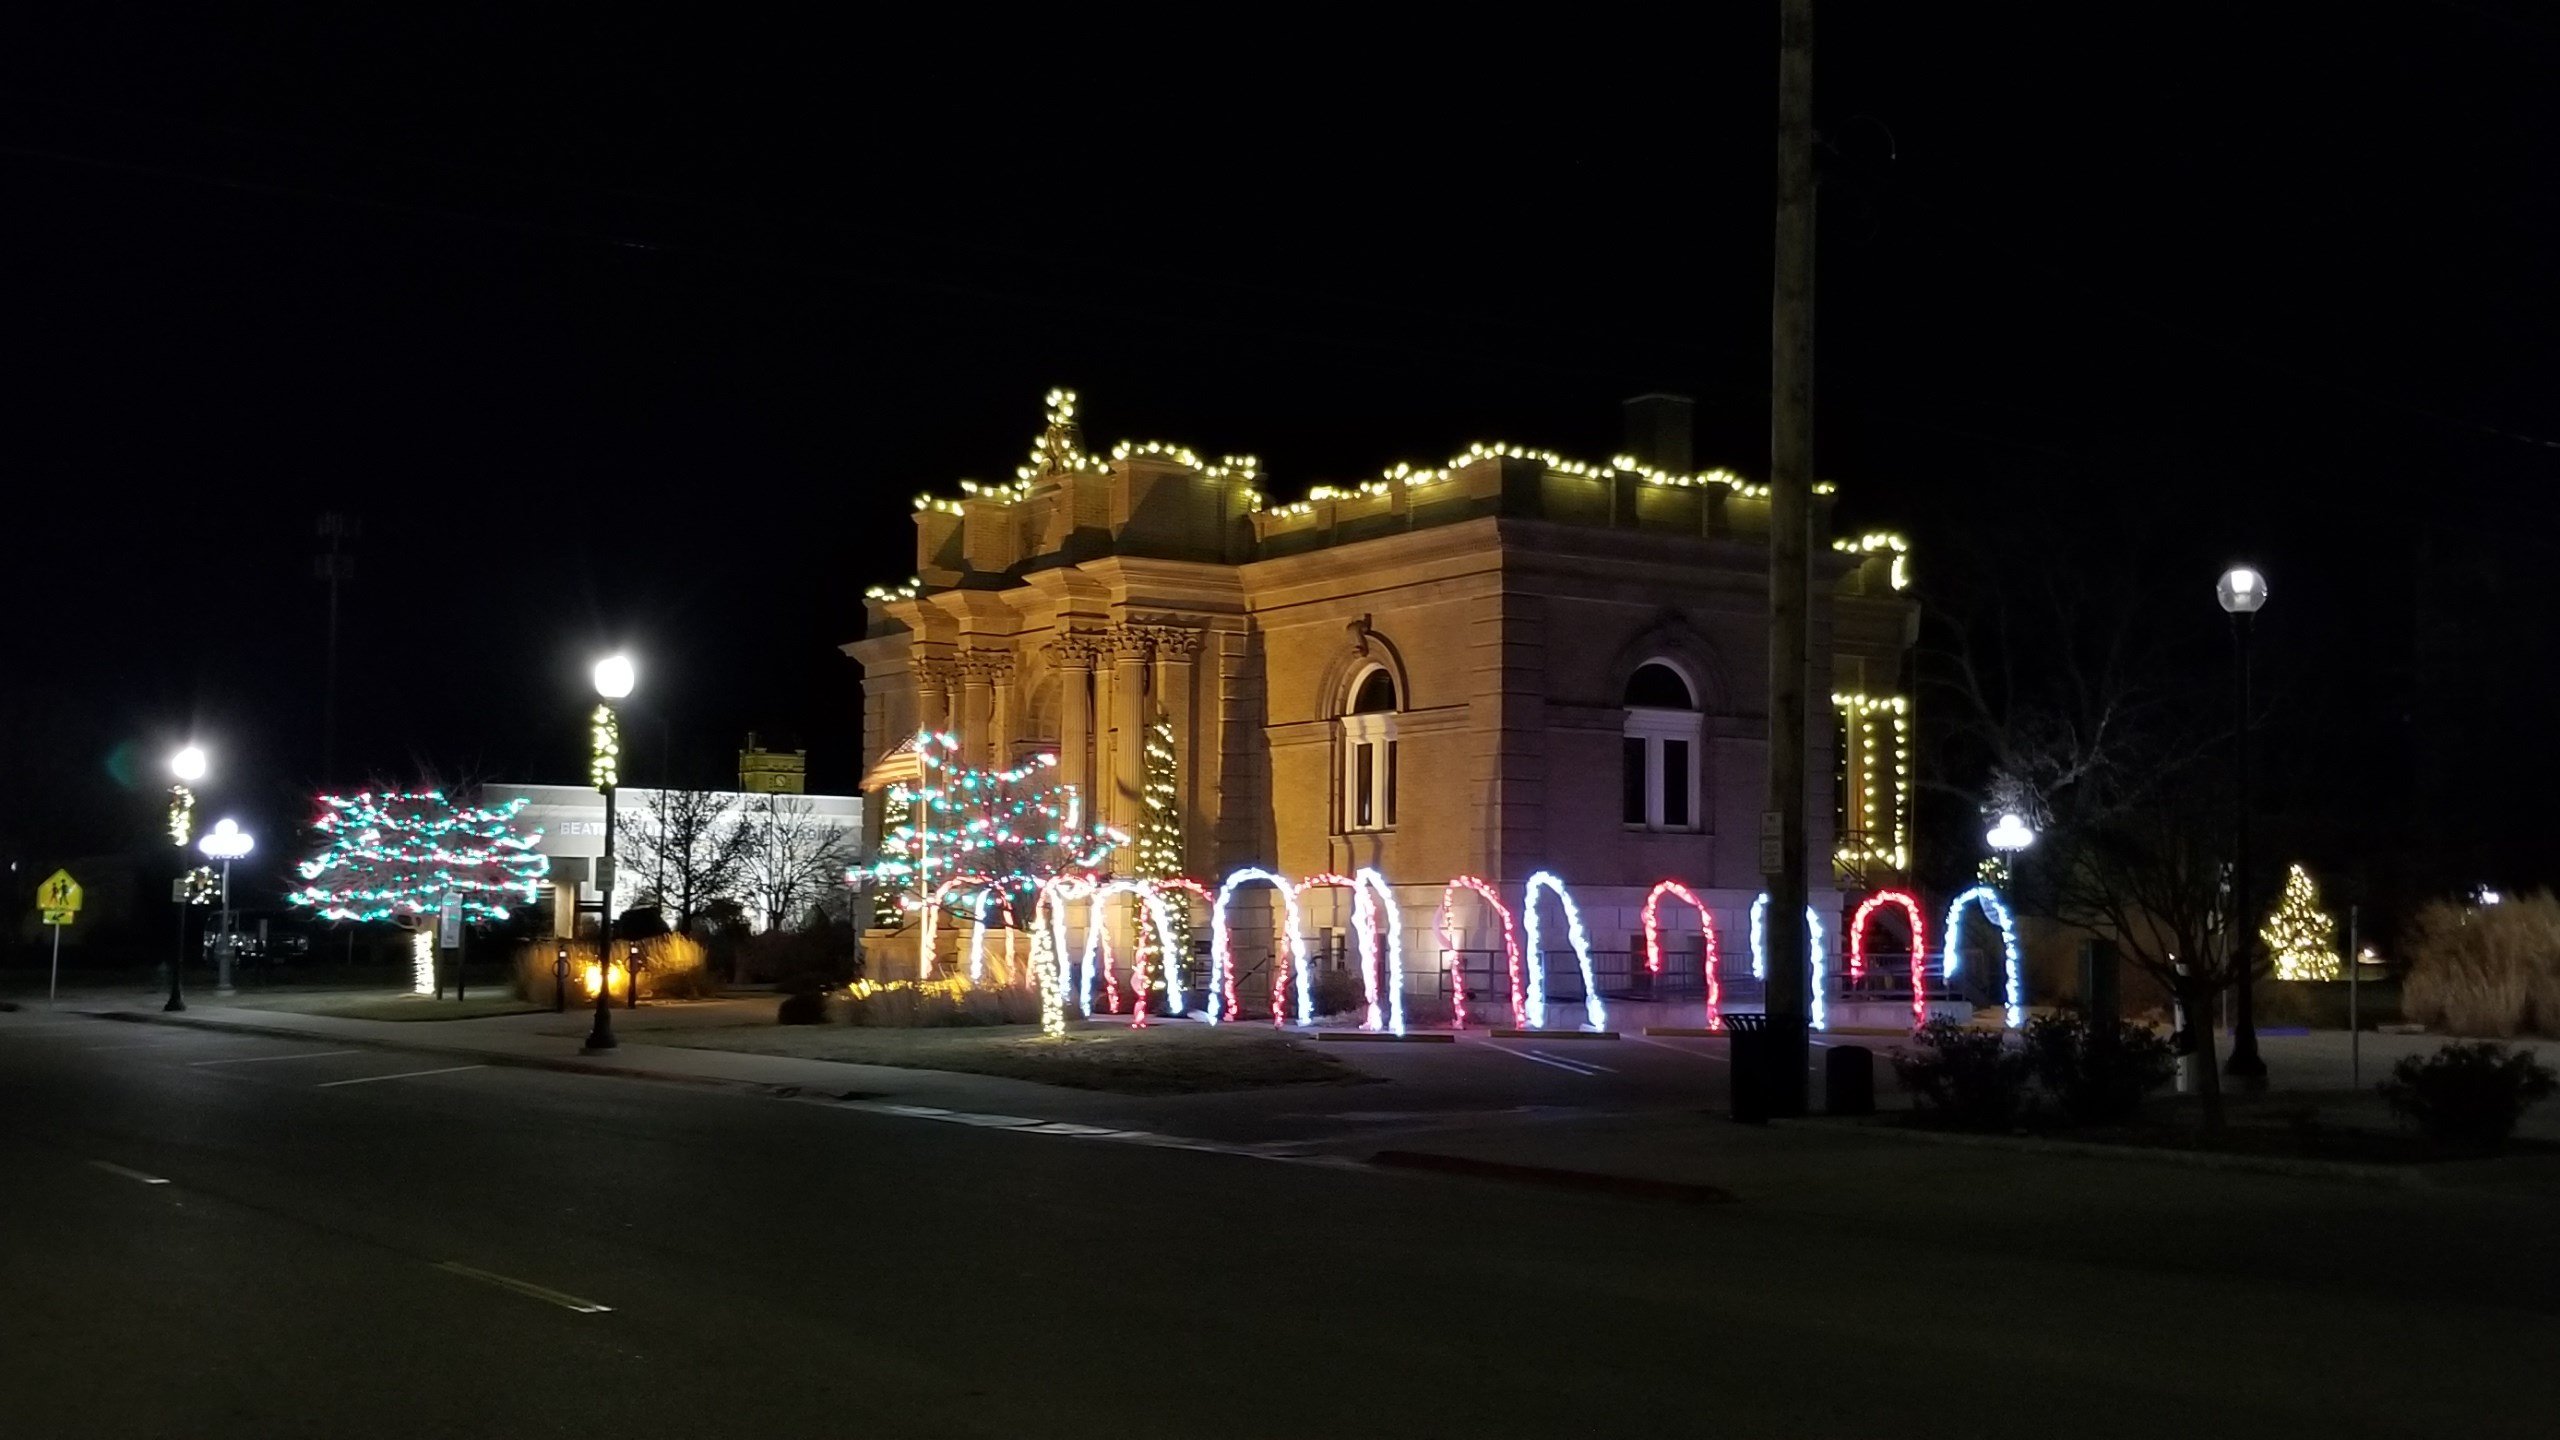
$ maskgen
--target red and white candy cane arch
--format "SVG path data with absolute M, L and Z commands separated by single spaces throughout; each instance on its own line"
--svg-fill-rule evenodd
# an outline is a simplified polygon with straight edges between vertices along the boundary
M 1703 901 L 1686 886 L 1675 880 L 1663 880 L 1649 893 L 1642 912 L 1642 923 L 1647 951 L 1648 973 L 1661 974 L 1662 954 L 1658 913 L 1661 902 L 1667 895 L 1687 903 L 1698 915 L 1703 938 L 1703 960 L 1707 1029 L 1721 1029 L 1718 939 L 1713 917 Z
M 1453 921 L 1453 902 L 1462 890 L 1475 893 L 1493 910 L 1501 922 L 1514 1028 L 1527 1028 L 1526 995 L 1521 955 L 1513 912 L 1490 883 L 1471 875 L 1460 875 L 1446 884 L 1435 916 L 1435 927 L 1444 951 L 1453 956 L 1459 955 L 1458 935 Z M 1464 1029 L 1467 1019 L 1464 964 L 1462 958 L 1453 970 L 1454 1028 Z
M 1242 886 L 1255 883 L 1269 884 L 1280 893 L 1284 905 L 1283 930 L 1287 943 L 1286 960 L 1274 951 L 1273 1020 L 1275 1026 L 1287 1023 L 1285 1002 L 1289 972 L 1293 967 L 1297 975 L 1300 1024 L 1312 1020 L 1312 992 L 1296 890 L 1286 878 L 1269 870 L 1247 867 L 1231 872 L 1221 885 L 1212 907 L 1212 959 L 1207 1017 L 1212 1024 L 1238 1019 L 1239 1011 L 1228 914 L 1230 898 Z
M 1163 893 L 1154 881 L 1119 879 L 1096 885 L 1091 896 L 1081 962 L 1084 969 L 1079 994 L 1083 1012 L 1090 1017 L 1094 973 L 1098 965 L 1104 976 L 1109 1013 L 1119 1014 L 1119 991 L 1108 933 L 1107 903 L 1113 895 L 1132 895 L 1140 905 L 1140 921 L 1153 925 L 1159 954 L 1171 957 L 1178 948 L 1178 931 Z M 1143 947 L 1140 943 L 1133 958 L 1132 987 L 1133 1028 L 1146 1026 L 1149 989 Z M 1179 970 L 1168 963 L 1165 968 L 1168 1014 L 1180 1015 L 1183 1008 Z
M 1890 907 L 1902 910 L 1911 934 L 1910 969 L 1914 1026 L 1926 1022 L 1928 1014 L 1925 979 L 1928 953 L 1923 915 L 1917 898 L 1907 891 L 1888 889 L 1871 893 L 1854 912 L 1850 927 L 1849 969 L 1852 980 L 1864 978 L 1868 924 L 1879 910 Z

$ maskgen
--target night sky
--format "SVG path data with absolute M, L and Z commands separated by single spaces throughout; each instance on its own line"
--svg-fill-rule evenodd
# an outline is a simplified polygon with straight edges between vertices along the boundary
M 504 8 L 241 21 L 179 6 L 12 16 L 0 33 L 0 468 L 14 521 L 5 575 L 15 661 L 0 691 L 0 850 L 40 862 L 129 844 L 176 736 L 216 750 L 215 808 L 289 826 L 320 770 L 323 591 L 310 575 L 323 510 L 362 517 L 345 612 L 342 772 L 574 779 L 592 656 L 627 645 L 643 669 L 629 724 L 635 778 L 652 782 L 662 732 L 676 782 L 722 783 L 749 728 L 807 745 L 818 789 L 856 777 L 861 590 L 911 571 L 910 495 L 1010 474 L 1053 383 L 1082 391 L 1090 441 L 1160 438 L 1263 456 L 1281 496 L 1497 438 L 1606 458 L 1623 396 L 1668 388 L 1701 400 L 1700 463 L 1765 472 L 1775 5 L 1697 6 L 1677 24 L 1564 10 L 1425 36 L 1315 11 L 1224 12 L 1192 29 L 1118 33 L 1080 10 L 921 12 Z M 2141 553 L 2213 625 L 2212 575 L 2245 552 L 2272 577 L 2265 635 L 2334 787 L 2409 705 L 2412 549 L 2431 533 L 2502 557 L 2497 666 L 2536 675 L 2553 623 L 2547 546 L 2558 472 L 2559 24 L 2539 5 L 2386 0 L 2291 23 L 2275 7 L 1826 4 L 1816 57 L 1823 160 L 1818 458 L 1851 523 L 1909 531 L 1925 591 L 1956 598 L 2005 543 Z M 2525 755 L 2499 770 L 2500 804 L 2541 818 L 2554 785 Z M 2520 736 L 2549 730 L 2547 680 L 2505 690 Z

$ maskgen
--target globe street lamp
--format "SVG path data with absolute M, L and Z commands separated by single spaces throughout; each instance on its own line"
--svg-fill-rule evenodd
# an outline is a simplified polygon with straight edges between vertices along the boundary
M 177 947 L 170 970 L 169 988 L 163 1011 L 185 1011 L 181 973 L 185 956 L 187 932 L 186 849 L 193 836 L 195 798 L 190 784 L 203 778 L 209 768 L 205 751 L 190 743 L 171 756 L 170 769 L 177 782 L 170 786 L 167 830 L 180 858 L 178 874 L 173 884 L 173 898 L 177 914 Z
M 2037 833 L 2021 816 L 2013 812 L 2003 812 L 1985 835 L 1986 845 L 1998 854 L 2000 875 L 2003 889 L 2010 885 L 2015 853 L 2033 845 Z
M 236 942 L 230 895 L 230 874 L 232 861 L 245 856 L 254 848 L 252 836 L 227 817 L 219 822 L 199 841 L 199 848 L 209 857 L 221 861 L 220 899 L 221 911 L 221 933 L 216 945 L 217 965 L 217 995 L 233 995 L 233 965 Z
M 611 958 L 614 874 L 615 797 L 620 749 L 618 719 L 612 702 L 629 696 L 636 683 L 636 669 L 627 657 L 617 654 L 598 661 L 593 668 L 593 685 L 601 701 L 591 717 L 590 780 L 604 799 L 603 853 L 596 872 L 600 893 L 598 984 L 596 988 L 594 1023 L 584 1048 L 589 1053 L 613 1050 L 617 1043 L 612 1031 L 609 982 Z
M 2268 1071 L 2258 1049 L 2253 1000 L 2254 962 L 2252 944 L 2255 928 L 2249 896 L 2250 781 L 2252 738 L 2251 697 L 2251 634 L 2253 617 L 2266 601 L 2270 589 L 2263 575 L 2251 566 L 2235 564 L 2222 575 L 2216 588 L 2220 605 L 2232 618 L 2235 649 L 2237 760 L 2235 783 L 2235 823 L 2230 926 L 2236 979 L 2232 1048 L 2224 1073 L 2247 1080 L 2262 1082 Z

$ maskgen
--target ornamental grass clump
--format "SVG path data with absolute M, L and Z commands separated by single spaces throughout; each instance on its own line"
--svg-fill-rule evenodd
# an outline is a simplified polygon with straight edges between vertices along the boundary
M 2401 995 L 2405 1017 L 2435 1030 L 2465 1035 L 2507 1037 L 2528 1029 L 2560 1036 L 2560 902 L 2548 892 L 2535 892 L 2485 906 L 2436 901 L 2419 912 L 2404 947 L 2408 962 Z
M 960 977 L 926 981 L 854 982 L 843 1007 L 847 1024 L 879 1028 L 935 1028 L 1029 1024 L 1038 1022 L 1040 1011 L 1038 992 L 1029 986 L 974 984 Z

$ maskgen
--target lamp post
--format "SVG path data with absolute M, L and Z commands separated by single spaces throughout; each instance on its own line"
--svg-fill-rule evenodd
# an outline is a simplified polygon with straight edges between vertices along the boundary
M 208 772 L 206 752 L 191 743 L 174 754 L 169 766 L 177 782 L 171 785 L 167 829 L 179 856 L 178 873 L 172 887 L 177 917 L 177 947 L 172 960 L 164 1011 L 177 1012 L 186 1010 L 181 973 L 186 949 L 186 850 L 193 834 L 195 796 L 190 786 Z
M 217 995 L 226 996 L 234 994 L 233 967 L 235 946 L 234 921 L 229 887 L 232 861 L 249 854 L 254 847 L 253 837 L 228 818 L 218 822 L 199 842 L 199 847 L 208 857 L 221 861 L 220 899 L 221 911 L 221 933 L 216 945 L 217 963 Z
M 1985 835 L 1985 842 L 1999 857 L 1999 871 L 2002 889 L 2008 889 L 2013 881 L 2014 858 L 2016 853 L 2031 846 L 2036 838 L 2036 832 L 2021 816 L 2013 812 L 2003 812 Z
M 614 875 L 615 792 L 618 785 L 619 729 L 613 702 L 631 694 L 637 677 L 630 659 L 617 654 L 598 661 L 593 668 L 593 683 L 600 700 L 591 720 L 590 779 L 604 799 L 603 854 L 597 870 L 601 902 L 599 922 L 599 963 L 593 1027 L 584 1047 L 588 1053 L 608 1051 L 617 1047 L 611 1021 L 610 980 Z
M 2261 572 L 2245 564 L 2230 567 L 2216 585 L 2219 604 L 2232 618 L 2235 647 L 2235 695 L 2237 738 L 2234 839 L 2230 925 L 2236 983 L 2231 1051 L 2224 1073 L 2249 1081 L 2262 1082 L 2268 1071 L 2259 1051 L 2254 1023 L 2254 925 L 2249 892 L 2250 788 L 2252 737 L 2251 698 L 2251 634 L 2253 617 L 2266 601 L 2269 588 Z

